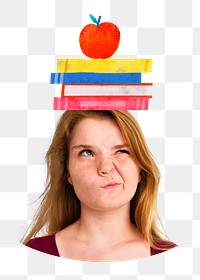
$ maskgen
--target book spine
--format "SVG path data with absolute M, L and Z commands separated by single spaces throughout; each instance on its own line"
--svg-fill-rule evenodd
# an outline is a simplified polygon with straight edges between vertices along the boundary
M 97 59 L 58 59 L 57 62 L 57 72 L 63 73 L 70 72 L 87 72 L 108 73 L 122 73 L 151 72 L 152 70 L 152 59 Z
M 100 96 L 129 96 L 136 96 L 149 95 L 150 87 L 151 89 L 152 84 L 148 84 L 120 85 L 74 85 L 64 84 L 63 87 L 61 96 L 63 97 L 71 95 L 72 96 L 81 96 L 79 95 L 88 96 L 93 96 L 91 95 Z
M 140 84 L 141 82 L 141 73 L 51 73 L 50 83 L 53 84 Z
M 148 110 L 148 108 L 149 98 L 145 97 L 115 97 L 117 96 L 109 97 L 96 97 L 92 96 L 82 97 L 75 97 L 69 96 L 71 97 L 62 98 L 58 97 L 54 97 L 54 110 Z

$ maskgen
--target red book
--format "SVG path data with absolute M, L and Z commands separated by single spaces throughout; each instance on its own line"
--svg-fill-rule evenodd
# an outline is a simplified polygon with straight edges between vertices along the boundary
M 68 96 L 66 97 L 54 97 L 54 110 L 148 110 L 148 106 L 149 100 L 152 96 Z

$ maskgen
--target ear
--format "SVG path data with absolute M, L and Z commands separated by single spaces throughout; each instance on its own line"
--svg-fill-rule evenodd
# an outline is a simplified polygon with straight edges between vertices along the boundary
M 67 180 L 70 185 L 73 185 L 70 175 L 67 174 Z

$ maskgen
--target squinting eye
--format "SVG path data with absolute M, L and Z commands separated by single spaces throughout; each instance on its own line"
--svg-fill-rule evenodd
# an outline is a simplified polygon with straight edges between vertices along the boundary
M 131 153 L 127 150 L 123 149 L 122 150 L 118 150 L 117 153 L 124 153 L 129 154 Z
M 93 154 L 91 150 L 85 149 L 86 150 L 82 150 L 79 154 L 80 155 L 88 157 L 89 156 L 93 156 Z

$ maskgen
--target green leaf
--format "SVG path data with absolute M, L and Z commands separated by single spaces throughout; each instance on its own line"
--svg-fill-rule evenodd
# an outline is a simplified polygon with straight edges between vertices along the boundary
M 98 24 L 97 20 L 96 19 L 93 15 L 89 14 L 92 21 L 96 24 Z

